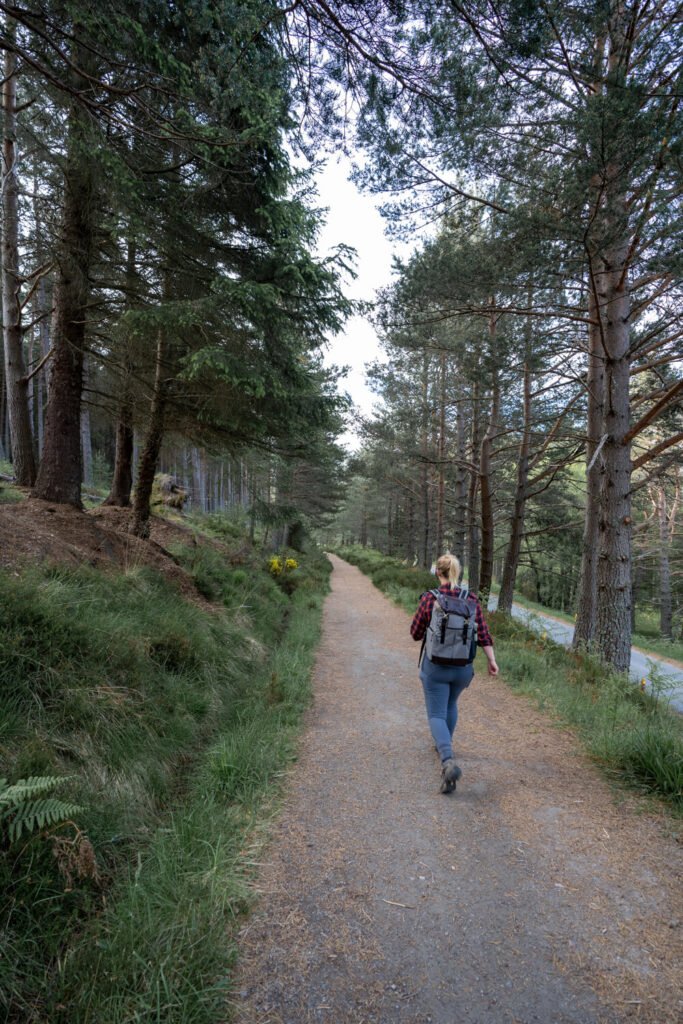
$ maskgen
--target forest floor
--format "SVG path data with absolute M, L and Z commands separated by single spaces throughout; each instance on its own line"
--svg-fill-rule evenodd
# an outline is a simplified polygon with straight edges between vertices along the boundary
M 581 750 L 574 734 L 533 708 L 527 698 L 511 693 L 502 679 L 477 675 L 461 698 L 455 747 L 464 774 L 453 796 L 439 793 L 439 764 L 428 729 L 416 666 L 418 645 L 408 636 L 409 616 L 379 593 L 358 569 L 333 557 L 332 591 L 326 602 L 314 683 L 315 696 L 279 823 L 261 859 L 259 908 L 242 930 L 242 957 L 235 989 L 234 1019 L 241 1024 L 481 1024 L 681 1022 L 683 1011 L 680 971 L 683 925 L 682 851 L 664 812 L 651 802 L 614 790 Z
M 77 567 L 86 563 L 102 569 L 128 570 L 143 565 L 157 570 L 174 583 L 184 596 L 201 606 L 210 607 L 197 590 L 194 580 L 176 561 L 168 547 L 174 544 L 194 542 L 194 532 L 189 526 L 155 515 L 150 518 L 151 533 L 149 540 L 140 540 L 130 534 L 131 510 L 106 506 L 90 511 L 83 511 L 70 506 L 27 497 L 19 503 L 0 504 L 0 567 L 19 571 L 32 564 Z M 211 544 L 209 538 L 203 538 L 202 544 Z

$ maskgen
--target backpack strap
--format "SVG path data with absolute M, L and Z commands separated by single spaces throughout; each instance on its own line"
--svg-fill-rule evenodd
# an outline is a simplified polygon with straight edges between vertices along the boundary
M 418 658 L 418 667 L 420 667 L 424 652 L 426 644 L 426 629 L 423 635 L 422 642 Z M 430 593 L 438 600 L 438 590 L 431 590 L 427 592 Z M 421 596 L 425 596 L 424 594 Z

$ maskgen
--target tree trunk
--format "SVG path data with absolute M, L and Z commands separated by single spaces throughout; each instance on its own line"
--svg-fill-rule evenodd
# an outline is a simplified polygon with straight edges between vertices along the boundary
M 466 514 L 467 496 L 467 471 L 465 467 L 466 455 L 466 443 L 464 414 L 462 402 L 457 403 L 457 460 L 454 490 L 454 505 L 453 550 L 464 568 L 465 559 Z
M 421 490 L 422 512 L 422 528 L 421 563 L 424 567 L 429 569 L 431 565 L 430 498 L 428 465 L 429 457 L 429 425 L 428 392 L 429 354 L 426 350 L 423 355 L 422 382 L 422 402 L 421 406 L 422 420 L 421 433 L 422 451 Z
M 440 384 L 439 407 L 438 458 L 436 533 L 436 552 L 438 557 L 443 553 L 444 523 L 444 473 L 446 442 L 445 434 L 446 430 L 446 354 L 443 350 L 440 355 Z
M 598 528 L 597 604 L 594 639 L 603 657 L 619 672 L 629 671 L 631 653 L 631 550 L 630 482 L 631 470 L 630 443 L 623 443 L 629 431 L 629 395 L 630 375 L 629 352 L 629 322 L 630 304 L 626 264 L 628 244 L 624 242 L 607 250 L 598 278 L 598 297 L 603 328 L 605 363 L 603 420 L 604 445 L 600 454 L 600 514 Z
M 201 459 L 199 449 L 193 446 L 191 455 L 192 467 L 192 506 L 194 510 L 201 510 L 202 481 L 201 474 Z
M 64 199 L 54 294 L 53 349 L 49 395 L 45 419 L 43 453 L 34 489 L 35 496 L 51 501 L 81 506 L 81 457 L 80 414 L 90 269 L 96 205 L 94 194 L 92 163 L 88 157 L 89 117 L 75 99 L 71 106 L 69 118 Z M 79 77 L 75 84 L 78 89 L 88 87 L 87 81 Z
M 491 479 L 491 446 L 498 432 L 498 423 L 500 403 L 500 391 L 495 352 L 496 330 L 495 316 L 493 312 L 490 314 L 489 329 L 491 351 L 492 387 L 491 409 L 488 427 L 482 442 L 480 463 L 481 515 L 481 572 L 478 588 L 478 595 L 485 609 L 487 605 L 492 580 L 494 553 L 494 524 Z
M 38 322 L 40 359 L 45 361 L 43 367 L 36 376 L 37 413 L 36 422 L 37 450 L 39 461 L 42 457 L 44 428 L 45 402 L 49 392 L 50 366 L 49 360 L 50 346 L 50 304 L 47 293 L 45 275 L 41 275 L 34 298 L 34 314 Z M 38 178 L 38 162 L 37 157 L 34 161 L 34 191 L 33 206 L 36 260 L 42 265 L 45 261 L 45 249 L 38 200 L 39 189 Z
M 477 591 L 479 583 L 479 536 L 477 512 L 477 501 L 479 486 L 479 473 L 472 469 L 469 482 L 467 512 L 468 521 L 467 538 L 467 581 L 470 590 Z M 479 382 L 476 378 L 473 384 L 473 409 L 471 451 L 471 463 L 475 464 L 479 453 L 480 443 L 480 413 Z
M 114 468 L 111 491 L 103 504 L 121 507 L 129 507 L 131 503 L 131 494 L 133 479 L 133 466 L 134 444 L 132 382 L 133 364 L 130 340 L 126 337 L 124 341 L 123 366 L 123 379 L 117 415 Z M 133 293 L 136 283 L 136 245 L 131 233 L 127 245 L 126 268 L 127 307 L 131 309 Z
M 160 329 L 157 342 L 155 377 L 149 424 L 144 446 L 140 456 L 133 505 L 133 516 L 131 531 L 134 535 L 144 539 L 148 539 L 150 532 L 150 503 L 155 473 L 163 439 L 166 396 L 165 369 L 166 347 L 164 333 Z
M 415 506 L 413 494 L 411 493 L 408 499 L 408 527 L 406 551 L 406 557 L 413 561 L 416 555 L 415 534 Z
M 19 485 L 31 487 L 34 483 L 36 472 L 30 419 L 26 373 L 24 363 L 20 297 L 21 279 L 19 273 L 19 217 L 16 130 L 16 55 L 6 49 L 4 65 L 5 78 L 2 91 L 4 122 L 2 158 L 2 208 L 3 220 L 2 243 L 2 284 L 5 376 L 14 479 Z M 5 29 L 12 38 L 15 30 L 14 22 L 9 18 Z
M 94 482 L 90 413 L 89 408 L 82 400 L 80 417 L 81 425 L 81 455 L 83 471 L 83 483 L 88 487 L 93 488 Z M 87 388 L 88 373 L 87 358 L 84 363 L 84 388 Z
M 664 639 L 673 640 L 672 624 L 672 601 L 669 556 L 669 534 L 667 514 L 667 502 L 665 490 L 663 486 L 659 488 L 658 499 L 659 539 L 660 601 L 660 631 Z
M 600 491 L 600 463 L 597 454 L 603 426 L 604 364 L 604 352 L 599 318 L 600 312 L 593 287 L 589 285 L 589 316 L 590 322 L 588 332 L 589 352 L 587 378 L 587 423 L 585 519 L 582 546 L 582 557 L 577 602 L 577 610 L 572 645 L 576 647 L 581 646 L 590 647 L 593 638 L 597 600 L 597 560 L 599 529 Z
M 113 479 L 110 493 L 103 504 L 121 507 L 129 507 L 131 503 L 131 494 L 133 479 L 133 458 L 134 436 L 132 421 L 132 410 L 129 404 L 123 403 L 119 409 L 116 427 L 115 457 Z
M 498 610 L 507 614 L 511 613 L 516 578 L 524 529 L 525 510 L 527 490 L 531 417 L 531 398 L 530 345 L 528 345 L 524 366 L 523 389 L 523 423 L 517 470 L 517 476 L 514 506 L 509 542 L 503 570 L 498 603 Z

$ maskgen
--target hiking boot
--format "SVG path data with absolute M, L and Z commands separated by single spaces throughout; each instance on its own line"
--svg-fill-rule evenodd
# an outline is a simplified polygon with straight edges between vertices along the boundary
M 448 758 L 442 765 L 442 775 L 440 791 L 443 793 L 450 793 L 455 791 L 457 780 L 462 776 L 462 771 L 453 758 Z

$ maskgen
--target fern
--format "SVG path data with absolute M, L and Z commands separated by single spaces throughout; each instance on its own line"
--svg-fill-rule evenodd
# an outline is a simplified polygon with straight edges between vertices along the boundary
M 43 776 L 22 779 L 11 785 L 4 779 L 0 779 L 0 823 L 8 822 L 7 828 L 10 842 L 16 842 L 23 833 L 56 825 L 72 817 L 82 809 L 78 805 L 70 804 L 52 797 L 47 798 L 46 794 L 65 781 L 64 777 Z

